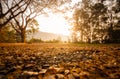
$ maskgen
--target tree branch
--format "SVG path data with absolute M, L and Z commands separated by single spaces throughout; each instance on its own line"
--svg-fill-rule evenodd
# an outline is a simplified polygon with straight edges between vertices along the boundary
M 5 20 L 3 23 L 0 23 L 0 29 L 4 26 L 12 19 L 18 16 L 19 14 L 24 13 L 26 10 L 31 1 L 31 0 L 27 0 L 27 2 L 24 2 L 24 4 L 20 5 L 19 7 L 17 6 L 22 3 L 24 0 L 21 0 L 17 4 L 12 7 L 10 9 L 9 6 L 6 4 L 7 7 L 8 9 L 8 11 L 6 13 L 2 14 L 2 10 L 3 10 L 2 5 L 0 3 L 1 7 L 0 8 L 1 8 L 1 14 L 0 14 L 0 19 L 3 19 L 4 17 L 7 17 L 6 15 L 9 13 L 13 12 L 13 15 L 11 15 L 8 17 L 8 19 Z M 21 11 L 18 11 L 22 7 L 24 6 L 25 7 L 24 10 Z M 18 13 L 14 14 L 16 12 L 18 11 Z M 14 12 L 13 9 L 15 9 Z M 26 6 L 24 6 L 25 4 Z M 17 9 L 16 7 L 18 7 Z M 16 8 L 16 9 L 15 8 Z

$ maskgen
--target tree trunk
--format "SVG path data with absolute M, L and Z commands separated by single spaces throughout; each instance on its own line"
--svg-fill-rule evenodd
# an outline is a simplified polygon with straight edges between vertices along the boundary
M 81 34 L 80 41 L 80 42 L 84 42 L 83 35 L 83 30 L 81 30 L 80 34 L 81 32 L 80 36 Z
M 25 30 L 22 30 L 21 33 L 21 42 L 24 43 L 27 41 L 25 40 L 26 38 Z
M 0 33 L 2 29 L 0 26 Z

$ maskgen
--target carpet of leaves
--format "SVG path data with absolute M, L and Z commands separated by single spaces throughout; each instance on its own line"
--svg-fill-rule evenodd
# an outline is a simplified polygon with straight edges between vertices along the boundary
M 106 45 L 91 45 L 85 44 L 87 45 L 71 44 L 62 44 L 46 43 L 42 43 L 40 44 L 0 44 L 0 79 L 120 79 L 120 45 L 118 44 L 114 45 L 110 44 Z

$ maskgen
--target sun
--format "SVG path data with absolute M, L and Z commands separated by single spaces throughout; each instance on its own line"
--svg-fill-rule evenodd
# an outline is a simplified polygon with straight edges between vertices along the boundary
M 70 36 L 70 30 L 69 30 L 71 27 L 67 21 L 63 16 L 64 15 L 59 14 L 55 14 L 49 13 L 49 16 L 41 16 L 37 17 L 37 20 L 40 26 L 39 25 L 40 30 L 39 28 L 40 31 L 52 33 L 65 35 Z

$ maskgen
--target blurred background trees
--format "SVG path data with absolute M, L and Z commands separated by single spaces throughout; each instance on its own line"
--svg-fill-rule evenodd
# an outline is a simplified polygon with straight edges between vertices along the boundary
M 76 7 L 75 8 L 73 16 L 74 22 L 73 20 L 74 24 L 74 28 L 73 26 L 74 34 L 72 35 L 76 36 L 76 38 L 77 42 L 81 42 L 96 43 L 112 42 L 116 43 L 114 42 L 120 42 L 120 15 L 119 17 L 120 13 L 120 1 L 118 0 L 95 0 L 97 1 L 93 0 L 82 0 L 78 6 Z
M 73 25 L 72 31 L 72 35 L 71 36 L 72 42 L 78 42 L 97 43 L 120 43 L 120 0 L 80 0 L 80 1 L 73 5 L 66 5 L 67 7 L 62 9 L 65 9 L 60 11 L 64 12 L 70 10 L 73 12 L 72 21 L 69 22 Z M 70 4 L 73 1 L 71 0 L 0 0 L 0 42 L 26 42 L 26 34 L 31 32 L 32 33 L 38 29 L 38 25 L 37 20 L 35 20 L 36 17 L 42 14 L 46 14 L 50 10 L 56 12 L 54 11 L 59 11 L 60 6 L 64 5 L 66 3 Z M 69 18 L 70 20 L 70 17 L 66 17 Z
M 17 41 L 15 40 L 18 40 L 16 36 L 16 34 L 14 30 L 8 26 L 4 26 L 0 32 L 0 43 L 6 43 L 4 42 L 13 43 Z

